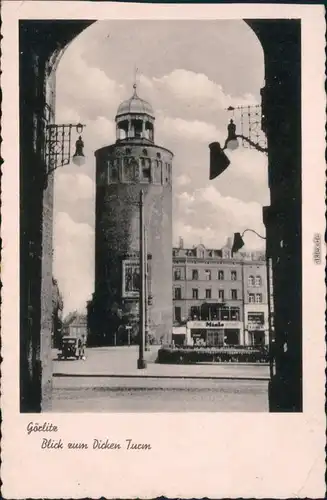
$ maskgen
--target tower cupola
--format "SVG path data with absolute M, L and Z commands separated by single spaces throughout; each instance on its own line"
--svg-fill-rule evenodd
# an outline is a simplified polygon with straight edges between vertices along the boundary
M 137 93 L 137 86 L 135 83 L 133 86 L 134 91 L 132 97 L 124 101 L 119 105 L 115 119 L 116 125 L 116 137 L 117 141 L 131 141 L 140 140 L 146 143 L 154 143 L 154 121 L 155 119 L 153 109 L 150 103 L 140 98 Z

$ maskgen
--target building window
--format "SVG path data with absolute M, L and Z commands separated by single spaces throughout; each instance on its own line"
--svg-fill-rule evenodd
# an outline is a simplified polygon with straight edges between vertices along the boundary
M 175 321 L 180 323 L 181 321 L 181 307 L 175 307 L 174 310 L 174 317 Z
M 198 255 L 198 257 L 203 259 L 204 257 L 204 251 L 203 250 L 199 250 Z
M 181 288 L 177 287 L 179 288 L 175 288 L 174 291 L 174 296 L 175 300 L 181 300 L 182 296 L 181 292 Z
M 200 307 L 198 306 L 192 306 L 190 310 L 190 316 L 192 320 L 195 320 L 200 318 L 201 314 Z
M 224 271 L 220 270 L 218 272 L 218 280 L 224 280 Z
M 198 290 L 197 288 L 193 288 L 192 291 L 192 298 L 194 299 L 198 299 Z
M 161 157 L 161 156 L 160 152 L 158 152 L 156 156 L 158 156 L 156 157 L 160 159 Z
M 254 303 L 255 301 L 255 295 L 252 293 L 250 293 L 249 296 L 249 303 Z
M 143 158 L 142 157 L 141 162 L 142 180 L 145 181 L 149 182 L 151 177 L 151 160 L 148 158 Z
M 231 299 L 233 300 L 237 300 L 237 290 L 235 289 L 231 289 Z
M 205 270 L 204 277 L 205 275 L 205 280 L 211 280 L 211 271 L 209 270 Z
M 145 156 L 149 155 L 148 154 L 147 149 L 143 149 L 142 154 Z
M 249 287 L 253 287 L 255 283 L 254 276 L 253 277 L 252 275 L 248 277 L 248 285 Z
M 219 299 L 224 300 L 224 291 L 225 290 L 221 289 L 218 291 L 218 295 Z
M 181 270 L 179 269 L 175 269 L 174 272 L 174 280 L 181 280 Z
M 194 270 L 196 269 L 192 270 L 192 280 L 197 280 L 199 279 L 199 275 L 198 270 Z
M 239 321 L 240 319 L 240 309 L 235 307 L 231 307 L 230 312 L 230 319 L 233 321 Z
M 155 160 L 154 163 L 154 169 L 153 178 L 153 182 L 157 184 L 161 184 L 161 167 L 158 160 Z
M 237 279 L 237 275 L 236 271 L 231 271 L 231 279 L 232 281 L 236 281 Z
M 262 284 L 262 280 L 260 276 L 256 276 L 255 279 L 255 285 L 256 287 L 260 287 Z
M 205 294 L 206 299 L 211 299 L 211 289 L 206 289 Z
M 228 308 L 222 308 L 221 311 L 221 320 L 224 321 L 229 321 L 230 319 L 230 309 Z
M 117 183 L 119 178 L 118 177 L 118 164 L 116 160 L 112 161 L 114 162 L 109 162 L 108 166 L 109 176 L 109 182 L 112 183 Z
M 260 293 L 256 294 L 255 298 L 255 302 L 258 303 L 262 303 L 262 295 L 263 294 Z

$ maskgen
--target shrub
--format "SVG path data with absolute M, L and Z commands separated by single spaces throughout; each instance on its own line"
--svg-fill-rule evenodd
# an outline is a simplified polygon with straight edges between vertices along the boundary
M 175 348 L 167 346 L 163 346 L 158 352 L 157 363 L 186 364 L 191 364 L 203 362 L 236 362 L 267 363 L 269 360 L 269 353 L 267 348 L 265 347 L 258 348 L 246 346 L 224 347 L 219 348 L 215 347 L 191 347 Z

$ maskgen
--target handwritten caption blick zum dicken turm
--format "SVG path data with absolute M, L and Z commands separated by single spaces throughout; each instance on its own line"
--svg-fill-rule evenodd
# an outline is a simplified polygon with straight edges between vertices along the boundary
M 61 450 L 65 449 L 78 450 L 112 450 L 143 451 L 148 451 L 152 449 L 152 444 L 136 442 L 130 438 L 117 442 L 111 441 L 107 438 L 94 438 L 90 442 L 78 441 L 66 441 L 59 437 L 59 426 L 47 422 L 41 423 L 33 422 L 29 422 L 26 428 L 27 434 L 30 436 L 35 434 L 40 436 L 40 448 L 44 450 Z

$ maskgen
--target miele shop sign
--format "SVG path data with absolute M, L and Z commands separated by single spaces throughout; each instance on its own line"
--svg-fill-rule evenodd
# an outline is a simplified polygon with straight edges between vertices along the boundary
M 242 323 L 237 321 L 191 321 L 187 323 L 187 327 L 190 329 L 208 329 L 227 328 L 231 328 L 240 329 L 242 325 Z

